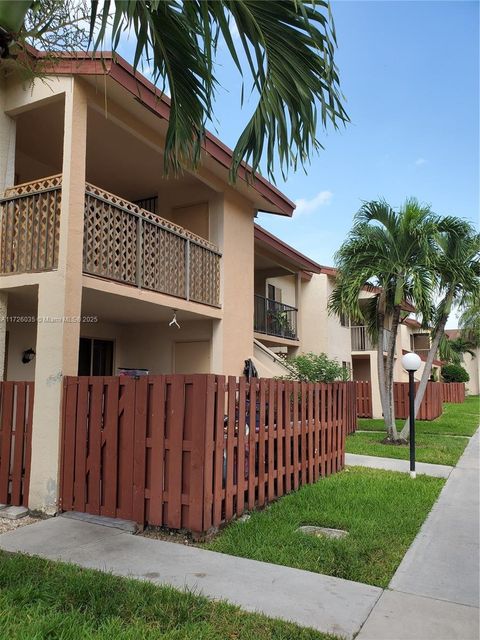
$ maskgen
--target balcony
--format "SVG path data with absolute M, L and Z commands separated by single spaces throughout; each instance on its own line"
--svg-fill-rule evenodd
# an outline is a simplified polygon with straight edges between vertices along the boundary
M 254 295 L 254 331 L 261 334 L 294 340 L 297 340 L 297 310 L 296 308 L 268 298 L 258 295 Z
M 376 344 L 372 340 L 365 326 L 351 326 L 351 347 L 352 351 L 372 351 L 377 349 Z M 388 329 L 384 329 L 384 350 L 386 350 L 391 333 Z
M 220 253 L 213 244 L 181 227 L 113 194 L 86 182 L 83 248 L 83 273 L 212 306 L 220 306 Z M 58 259 L 62 186 L 62 175 L 58 175 L 9 188 L 0 202 L 1 229 L 0 252 L 0 275 L 49 271 L 58 268 Z

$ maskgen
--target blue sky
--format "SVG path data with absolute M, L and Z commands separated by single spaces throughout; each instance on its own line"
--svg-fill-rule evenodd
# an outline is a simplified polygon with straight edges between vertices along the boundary
M 430 204 L 437 213 L 461 216 L 479 223 L 479 5 L 476 1 L 398 0 L 362 1 L 332 0 L 338 40 L 337 63 L 351 123 L 339 131 L 318 132 L 324 148 L 307 169 L 290 173 L 286 181 L 277 173 L 277 186 L 300 206 L 292 219 L 266 214 L 259 214 L 259 223 L 321 264 L 331 265 L 336 251 L 351 227 L 353 216 L 363 201 L 383 197 L 396 208 L 410 195 Z M 240 77 L 225 48 L 220 49 L 217 65 L 217 77 L 220 83 L 215 110 L 216 122 L 210 127 L 226 144 L 233 147 L 253 108 L 253 100 L 240 107 Z M 124 42 L 121 52 L 128 58 L 132 43 Z
M 478 221 L 479 192 L 478 173 L 478 73 L 478 34 L 479 6 L 477 2 L 409 1 L 333 1 L 333 8 L 338 40 L 337 62 L 340 70 L 342 88 L 351 122 L 345 129 L 319 134 L 326 149 L 313 159 L 305 174 L 301 168 L 284 182 L 278 171 L 277 186 L 300 205 L 292 220 L 265 214 L 259 216 L 259 223 L 322 264 L 332 264 L 334 254 L 351 227 L 352 217 L 363 201 L 384 196 L 392 206 L 398 206 L 410 195 L 429 203 L 439 214 L 452 214 Z M 233 146 L 249 114 L 249 105 L 242 111 L 239 105 L 239 75 L 226 55 L 220 55 L 217 71 L 221 86 L 217 99 L 215 131 L 224 142 Z

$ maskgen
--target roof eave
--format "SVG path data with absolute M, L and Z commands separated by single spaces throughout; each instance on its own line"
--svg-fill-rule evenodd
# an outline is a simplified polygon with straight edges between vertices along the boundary
M 162 118 L 168 121 L 170 110 L 170 99 L 151 82 L 136 70 L 124 59 L 120 56 L 111 52 L 98 52 L 94 53 L 76 52 L 60 54 L 53 59 L 50 53 L 46 66 L 43 71 L 64 75 L 107 75 L 117 82 L 134 96 L 142 104 Z M 263 199 L 265 206 L 260 207 L 263 212 L 291 217 L 296 205 L 272 184 L 257 172 L 253 174 L 251 168 L 243 161 L 239 168 L 237 177 L 252 187 Z M 206 130 L 204 146 L 205 152 L 226 169 L 230 169 L 233 156 L 233 151 L 210 132 Z M 47 59 L 46 53 L 30 48 L 29 53 L 38 60 Z

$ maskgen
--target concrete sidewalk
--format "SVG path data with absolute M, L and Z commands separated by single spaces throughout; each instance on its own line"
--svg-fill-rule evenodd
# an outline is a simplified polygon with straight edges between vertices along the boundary
M 135 536 L 121 530 L 64 517 L 56 517 L 0 536 L 0 548 L 9 551 L 17 551 L 72 563 L 82 566 L 160 584 L 166 584 L 181 589 L 187 588 L 216 599 L 226 600 L 248 611 L 260 611 L 273 618 L 280 618 L 350 639 L 359 629 L 382 592 L 380 588 L 300 570 L 217 553 L 192 547 Z
M 452 472 L 439 498 L 395 574 L 389 586 L 378 601 L 358 636 L 358 640 L 479 640 L 479 431 L 471 440 L 459 462 Z
M 409 460 L 404 460 L 392 458 L 387 458 L 357 454 L 345 453 L 345 464 L 351 466 L 363 466 L 376 469 L 388 470 L 392 471 L 409 473 L 410 469 L 409 464 Z M 418 475 L 423 474 L 435 477 L 444 478 L 448 478 L 454 467 L 444 465 L 416 462 L 416 471 Z

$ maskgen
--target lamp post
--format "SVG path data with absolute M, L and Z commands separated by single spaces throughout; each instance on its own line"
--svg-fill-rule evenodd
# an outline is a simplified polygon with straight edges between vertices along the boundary
M 419 369 L 421 362 L 421 358 L 415 353 L 411 352 L 405 354 L 402 359 L 402 365 L 409 375 L 409 427 L 410 455 L 410 476 L 413 480 L 416 476 L 415 465 L 415 390 L 414 373 Z

